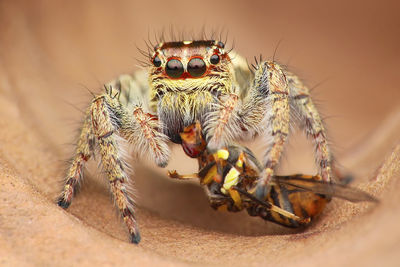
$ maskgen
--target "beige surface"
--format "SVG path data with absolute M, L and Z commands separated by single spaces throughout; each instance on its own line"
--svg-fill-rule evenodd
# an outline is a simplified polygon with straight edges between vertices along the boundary
M 312 2 L 297 4 L 280 4 L 275 1 L 256 4 L 232 4 L 203 1 L 191 6 L 185 2 L 173 2 L 140 4 L 130 1 L 114 3 L 109 2 L 1 1 L 0 6 L 0 265 L 113 265 L 175 265 L 210 264 L 308 266 L 369 265 L 395 266 L 400 264 L 400 217 L 399 170 L 400 148 L 398 144 L 400 132 L 400 91 L 397 80 L 400 68 L 398 7 L 388 1 L 385 5 L 363 2 L 336 1 L 331 4 Z M 319 220 L 303 232 L 289 231 L 244 214 L 217 213 L 210 209 L 201 188 L 192 183 L 176 183 L 165 178 L 165 170 L 137 169 L 134 179 L 138 193 L 138 216 L 143 238 L 139 246 L 130 245 L 123 224 L 116 215 L 105 184 L 96 170 L 96 164 L 91 164 L 81 192 L 66 212 L 54 204 L 66 163 L 81 115 L 70 103 L 83 109 L 90 99 L 85 87 L 94 90 L 117 75 L 136 69 L 135 57 L 139 57 L 135 44 L 144 48 L 142 39 L 170 24 L 189 29 L 199 29 L 203 24 L 221 26 L 229 29 L 231 40 L 235 39 L 236 50 L 249 58 L 260 53 L 270 57 L 277 43 L 283 39 L 276 57 L 282 62 L 286 62 L 311 85 L 330 78 L 314 90 L 324 114 L 328 115 L 327 123 L 337 157 L 343 165 L 356 175 L 356 184 L 380 198 L 382 202 L 377 206 L 362 203 L 356 205 L 335 200 Z M 284 173 L 301 172 L 310 173 L 314 171 L 311 148 L 301 137 L 293 139 L 280 171 Z M 170 167 L 189 172 L 195 170 L 195 162 L 183 156 L 181 149 L 176 147 Z

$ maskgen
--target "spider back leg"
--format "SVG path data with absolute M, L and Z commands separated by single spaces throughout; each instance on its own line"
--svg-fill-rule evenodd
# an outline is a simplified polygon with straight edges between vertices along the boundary
M 92 130 L 91 123 L 92 125 L 91 117 L 89 112 L 87 112 L 80 135 L 78 140 L 75 154 L 72 159 L 70 167 L 67 173 L 65 183 L 61 194 L 57 201 L 58 205 L 65 209 L 69 207 L 71 203 L 73 197 L 79 184 L 82 179 L 83 175 L 83 169 L 85 164 L 90 158 L 93 153 L 95 144 L 95 136 Z
M 287 71 L 286 74 L 290 91 L 290 103 L 293 109 L 293 112 L 297 112 L 298 116 L 300 119 L 300 126 L 313 141 L 315 148 L 315 158 L 323 181 L 329 182 L 331 181 L 332 161 L 332 156 L 329 147 L 323 122 L 310 96 L 308 88 L 303 84 L 297 76 Z
M 274 170 L 279 162 L 285 144 L 288 136 L 291 123 L 291 114 L 299 114 L 302 128 L 306 131 L 307 135 L 312 137 L 316 148 L 316 159 L 319 166 L 322 179 L 327 182 L 331 181 L 331 155 L 326 137 L 324 126 L 317 110 L 312 101 L 307 88 L 301 82 L 298 77 L 284 69 L 275 62 L 262 62 L 257 66 L 252 86 L 243 102 L 243 107 L 239 117 L 242 118 L 244 128 L 253 129 L 257 132 L 261 132 L 268 144 L 267 150 L 264 159 L 264 167 L 265 169 L 257 183 L 254 193 L 259 199 L 264 199 L 270 190 L 269 185 L 274 174 Z

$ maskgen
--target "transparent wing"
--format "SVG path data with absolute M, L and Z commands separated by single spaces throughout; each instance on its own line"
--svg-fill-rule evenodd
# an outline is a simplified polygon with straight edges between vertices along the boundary
M 364 201 L 375 202 L 380 202 L 375 197 L 359 189 L 345 185 L 325 182 L 303 177 L 302 175 L 296 175 L 294 176 L 274 176 L 273 181 L 279 185 L 290 186 L 306 191 L 310 191 L 319 194 L 335 197 L 341 198 L 353 202 L 360 202 Z

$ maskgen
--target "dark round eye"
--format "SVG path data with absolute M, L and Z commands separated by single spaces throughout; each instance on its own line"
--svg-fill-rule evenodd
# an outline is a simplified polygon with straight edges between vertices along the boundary
M 224 48 L 225 46 L 225 44 L 223 42 L 219 41 L 218 44 L 219 47 Z
M 159 57 L 157 56 L 153 59 L 153 63 L 155 67 L 160 67 L 161 65 L 161 61 Z
M 215 65 L 219 63 L 220 59 L 219 55 L 215 54 L 213 54 L 210 58 L 210 62 Z
M 175 59 L 171 59 L 167 62 L 165 70 L 168 76 L 172 78 L 177 78 L 181 77 L 184 71 L 183 65 L 179 60 Z
M 189 62 L 187 68 L 188 71 L 192 77 L 199 77 L 203 75 L 205 73 L 206 69 L 206 65 L 204 61 L 200 58 L 192 58 Z

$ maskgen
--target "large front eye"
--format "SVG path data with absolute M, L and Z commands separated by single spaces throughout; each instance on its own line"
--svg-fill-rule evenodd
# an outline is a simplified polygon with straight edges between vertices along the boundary
M 167 62 L 165 70 L 168 76 L 172 78 L 177 78 L 181 77 L 184 71 L 183 65 L 179 60 L 175 59 L 171 59 Z
M 187 69 L 189 73 L 192 77 L 199 77 L 203 75 L 205 73 L 206 69 L 206 65 L 204 61 L 200 58 L 194 58 L 190 60 L 188 64 Z

